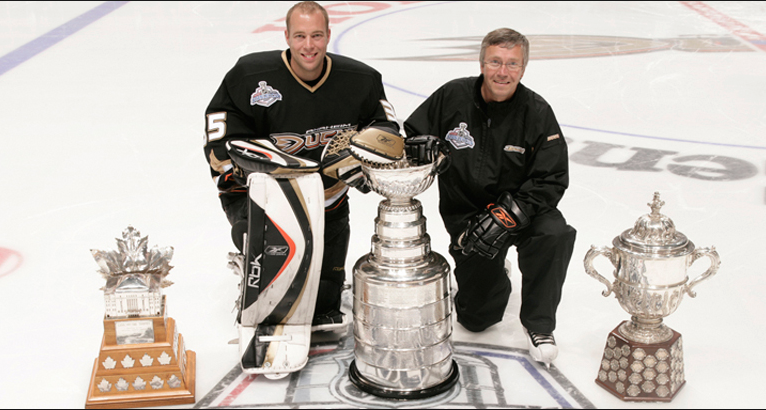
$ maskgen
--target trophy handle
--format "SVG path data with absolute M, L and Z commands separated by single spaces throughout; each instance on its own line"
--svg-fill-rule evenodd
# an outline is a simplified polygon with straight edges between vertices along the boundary
M 709 248 L 697 248 L 691 255 L 689 266 L 690 266 L 698 259 L 706 255 L 711 261 L 710 268 L 687 285 L 686 292 L 692 298 L 696 297 L 696 292 L 692 291 L 692 288 L 696 286 L 701 282 L 706 280 L 716 274 L 720 266 L 720 258 L 714 247 Z
M 593 265 L 593 261 L 597 256 L 602 255 L 610 260 L 610 261 L 617 269 L 617 264 L 611 248 L 603 247 L 596 247 L 592 245 L 586 254 L 584 261 L 584 266 L 587 274 L 606 285 L 607 289 L 601 292 L 604 297 L 609 296 L 613 290 L 613 286 L 611 282 L 597 272 Z

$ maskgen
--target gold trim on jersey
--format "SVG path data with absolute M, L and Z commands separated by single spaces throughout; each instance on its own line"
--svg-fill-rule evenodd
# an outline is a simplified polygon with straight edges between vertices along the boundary
M 325 55 L 325 62 L 327 66 L 324 75 L 316 85 L 312 87 L 307 84 L 301 79 L 297 75 L 293 70 L 287 57 L 287 50 L 284 50 L 281 55 L 284 63 L 287 68 L 292 75 L 296 80 L 301 85 L 309 91 L 313 93 L 326 81 L 330 74 L 332 66 L 332 61 L 329 56 Z
M 213 150 L 211 150 L 209 156 L 209 164 L 212 169 L 220 174 L 226 173 L 225 168 L 227 165 L 231 165 L 231 159 L 227 159 L 222 161 L 218 159 L 215 155 Z M 213 177 L 214 179 L 217 177 Z
M 327 202 L 331 201 L 334 202 L 342 196 L 338 194 L 343 193 L 347 186 L 344 182 L 340 181 L 328 188 L 325 188 L 324 192 L 325 200 L 325 207 L 326 207 L 332 204 Z

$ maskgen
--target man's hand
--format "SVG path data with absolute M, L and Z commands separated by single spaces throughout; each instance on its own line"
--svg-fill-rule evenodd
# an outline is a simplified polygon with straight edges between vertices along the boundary
M 493 259 L 502 250 L 512 245 L 515 241 L 519 231 L 529 224 L 529 220 L 513 199 L 510 193 L 504 192 L 495 203 L 489 204 L 486 210 L 477 215 L 470 221 L 468 226 L 458 239 L 458 245 L 463 248 L 462 253 L 467 255 L 474 251 L 486 258 Z
M 437 168 L 437 175 L 442 173 L 450 166 L 450 153 L 448 148 L 444 142 L 437 137 L 429 135 L 419 135 L 410 137 L 405 140 L 405 150 L 407 158 L 416 165 L 430 164 L 439 159 L 440 153 L 444 156 Z

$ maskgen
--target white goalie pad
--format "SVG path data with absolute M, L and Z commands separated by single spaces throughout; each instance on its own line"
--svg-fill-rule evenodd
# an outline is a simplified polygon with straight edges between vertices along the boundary
M 239 346 L 242 368 L 245 373 L 265 375 L 272 378 L 282 377 L 304 367 L 307 362 L 312 322 L 317 295 L 323 254 L 324 208 L 324 191 L 320 175 L 316 173 L 275 177 L 267 174 L 253 173 L 248 176 L 248 195 L 250 199 L 248 221 L 249 226 L 245 244 L 245 262 L 240 302 L 239 331 Z

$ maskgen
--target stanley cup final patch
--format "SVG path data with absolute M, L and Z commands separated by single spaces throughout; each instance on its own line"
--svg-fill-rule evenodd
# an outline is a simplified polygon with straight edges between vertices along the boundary
M 282 100 L 282 96 L 280 92 L 267 84 L 265 81 L 260 81 L 259 86 L 251 96 L 250 99 L 250 105 L 252 106 L 257 105 L 265 107 L 268 107 L 272 105 L 276 102 Z
M 476 145 L 474 139 L 471 135 L 470 132 L 467 128 L 467 123 L 461 122 L 458 127 L 448 132 L 445 137 L 445 140 L 449 141 L 456 149 L 472 148 Z

